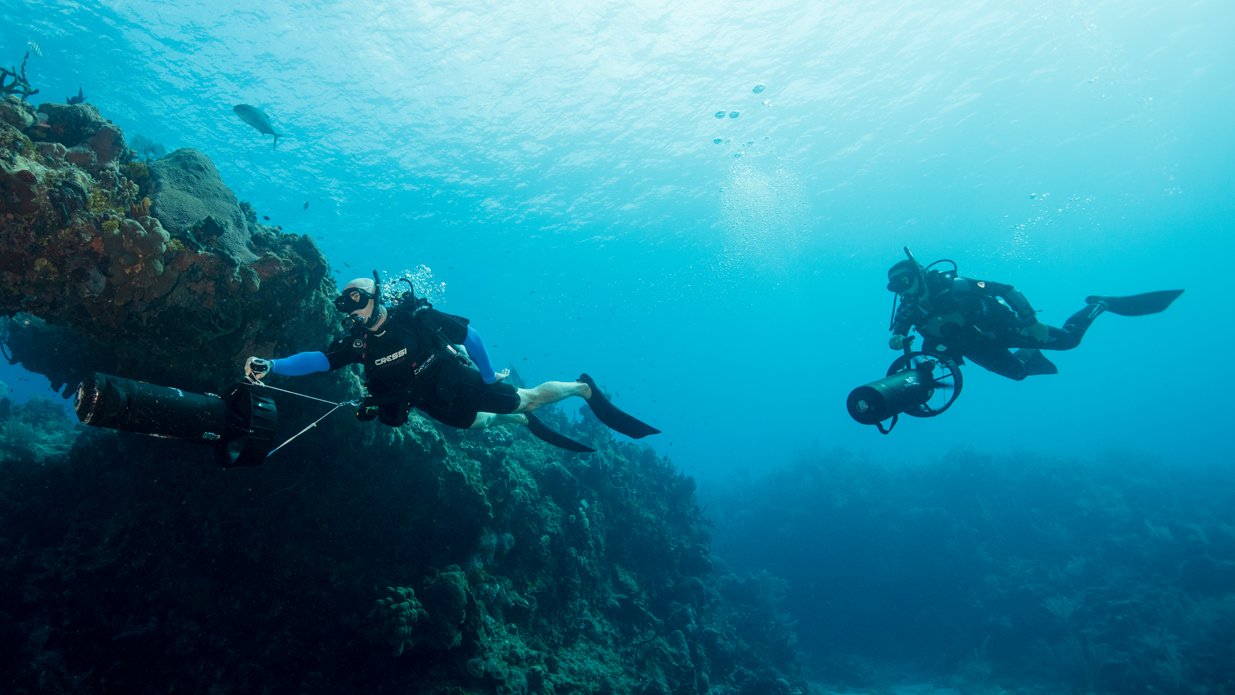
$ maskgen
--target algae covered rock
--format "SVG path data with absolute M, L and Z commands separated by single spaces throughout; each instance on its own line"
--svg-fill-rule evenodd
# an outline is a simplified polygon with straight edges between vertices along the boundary
M 0 122 L 21 131 L 33 126 L 37 119 L 36 111 L 30 104 L 11 94 L 0 98 Z
M 103 117 L 93 105 L 85 104 L 65 105 L 46 102 L 38 107 L 38 112 L 47 119 L 40 123 L 40 141 L 57 143 L 67 148 L 65 156 L 69 162 L 83 169 L 96 172 L 117 162 L 127 149 L 122 131 Z
M 150 164 L 152 212 L 166 228 L 178 237 L 190 239 L 203 248 L 220 251 L 242 263 L 255 260 L 256 256 L 249 245 L 250 232 L 238 199 L 222 180 L 216 167 L 206 155 L 195 149 L 178 149 Z
M 97 108 L 90 104 L 65 105 L 50 102 L 41 104 L 36 111 L 46 119 L 43 133 L 39 137 L 40 141 L 57 142 L 68 148 L 72 148 L 84 144 L 93 139 L 98 132 L 107 129 L 120 133 L 110 122 L 103 118 Z
M 439 649 L 450 649 L 460 645 L 463 638 L 463 626 L 467 618 L 468 592 L 468 581 L 466 575 L 457 567 L 451 567 L 444 571 L 436 573 L 428 578 L 421 591 L 422 600 L 428 617 L 426 622 L 424 643 L 428 646 Z
M 143 160 L 125 147 L 123 134 L 91 105 L 42 104 L 37 113 L 19 101 L 6 98 L 0 106 L 0 217 L 5 227 L 0 239 L 0 316 L 22 313 L 81 336 L 72 342 L 109 346 L 111 351 L 94 350 L 54 368 L 61 374 L 78 375 L 100 367 L 87 357 L 110 351 L 114 359 L 100 368 L 130 377 L 200 390 L 215 390 L 236 378 L 237 366 L 247 354 L 275 354 L 326 342 L 335 329 L 329 298 L 335 291 L 323 256 L 309 237 L 285 234 L 257 225 L 253 210 L 237 201 L 207 157 L 195 150 L 181 150 L 156 161 Z M 55 351 L 54 343 L 24 349 L 16 359 L 37 372 L 40 353 Z M 175 364 L 189 345 L 197 350 L 198 360 L 188 371 Z

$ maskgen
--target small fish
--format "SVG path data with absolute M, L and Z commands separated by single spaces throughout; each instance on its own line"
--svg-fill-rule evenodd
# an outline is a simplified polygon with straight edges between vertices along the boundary
M 36 56 L 41 58 L 44 54 L 43 51 L 38 43 L 32 40 L 27 40 L 27 49 Z
M 79 93 L 75 96 L 71 96 L 66 99 L 68 105 L 72 105 L 84 103 L 88 99 L 84 95 L 82 88 L 79 85 Z
M 303 209 L 306 210 L 308 209 L 309 205 L 309 201 L 305 201 L 303 205 Z
M 262 219 L 266 221 L 269 221 L 271 217 L 263 215 Z
M 234 111 L 243 121 L 264 134 L 274 135 L 274 139 L 272 149 L 277 148 L 277 141 L 280 136 L 273 128 L 267 115 L 259 109 L 250 105 L 244 104 L 239 104 L 234 106 Z

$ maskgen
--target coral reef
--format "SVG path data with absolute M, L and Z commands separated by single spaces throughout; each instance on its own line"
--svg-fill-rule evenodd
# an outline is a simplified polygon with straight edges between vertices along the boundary
M 11 460 L 0 466 L 0 524 L 6 538 L 0 578 L 11 590 L 0 597 L 0 674 L 7 683 L 43 692 L 76 692 L 106 683 L 121 692 L 208 687 L 212 692 L 297 692 L 708 693 L 790 693 L 796 676 L 796 649 L 764 583 L 737 578 L 716 567 L 690 483 L 665 461 L 632 445 L 605 441 L 593 461 L 580 464 L 518 431 L 505 446 L 490 447 L 478 433 L 439 431 L 418 418 L 395 439 L 373 429 L 371 442 L 323 435 L 285 459 L 237 474 L 208 467 L 199 445 L 84 427 L 61 436 L 68 455 Z M 559 429 L 597 428 L 582 437 L 601 442 L 599 425 L 560 423 Z M 0 432 L 11 429 L 0 412 Z
M 62 409 L 33 423 L 26 408 L 0 408 L 0 432 L 16 432 L 18 455 L 0 459 L 0 540 L 0 683 L 13 692 L 295 692 L 789 694 L 798 675 L 790 631 L 759 583 L 734 577 L 715 562 L 691 481 L 653 452 L 612 438 L 589 414 L 577 422 L 549 409 L 543 415 L 553 428 L 598 446 L 585 458 L 548 447 L 525 431 L 472 432 L 439 428 L 417 415 L 397 430 L 332 417 L 255 469 L 221 471 L 201 444 L 70 425 Z M 6 355 L 69 391 L 77 374 L 97 369 L 198 392 L 222 388 L 247 354 L 285 353 L 321 346 L 335 331 L 325 260 L 309 239 L 259 226 L 251 208 L 235 200 L 203 154 L 183 149 L 146 163 L 124 147 L 123 136 L 87 105 L 29 107 L 13 98 L 0 107 L 0 287 Z M 296 388 L 343 399 L 360 391 L 358 375 L 342 370 L 297 380 Z M 294 398 L 278 397 L 283 438 L 322 414 Z M 27 427 L 54 428 L 59 448 L 35 453 L 28 443 L 47 438 Z
M 8 397 L 8 387 L 0 381 L 0 459 L 14 465 L 41 465 L 64 456 L 68 451 L 77 432 L 78 426 L 66 420 L 63 408 L 58 404 L 46 399 L 37 399 L 21 404 L 14 404 Z
M 388 595 L 377 600 L 375 608 L 367 618 L 373 629 L 372 635 L 377 640 L 386 642 L 392 646 L 394 656 L 401 656 L 406 649 L 413 647 L 422 640 L 421 634 L 416 625 L 427 615 L 411 587 L 387 587 Z
M 0 316 L 21 312 L 74 331 L 89 347 L 82 355 L 109 354 L 114 360 L 105 368 L 145 380 L 168 382 L 191 389 L 210 390 L 234 378 L 237 364 L 246 354 L 284 352 L 316 344 L 333 329 L 328 298 L 334 293 L 324 258 L 308 237 L 283 234 L 257 223 L 256 216 L 225 187 L 212 163 L 199 152 L 180 150 L 148 163 L 126 147 L 123 133 L 90 105 L 41 104 L 38 109 L 10 96 L 0 103 L 0 214 L 5 233 L 0 239 Z M 186 346 L 197 348 L 199 358 L 188 372 L 174 366 Z M 68 363 L 59 367 L 77 380 L 94 365 Z M 40 347 L 12 354 L 19 362 L 37 358 Z

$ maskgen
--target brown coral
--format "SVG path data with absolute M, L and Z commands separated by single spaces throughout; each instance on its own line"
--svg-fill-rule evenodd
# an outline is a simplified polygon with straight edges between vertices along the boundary
M 133 218 L 137 218 L 149 216 L 151 212 L 151 201 L 149 197 L 144 197 L 139 201 L 138 201 L 129 207 L 128 215 Z

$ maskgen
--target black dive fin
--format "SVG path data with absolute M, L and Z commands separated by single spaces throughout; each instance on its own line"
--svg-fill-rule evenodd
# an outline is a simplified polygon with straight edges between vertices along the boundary
M 1015 351 L 1015 355 L 1025 364 L 1027 376 L 1042 375 L 1049 375 L 1058 374 L 1058 367 L 1046 357 L 1040 350 L 1028 348 Z
M 596 451 L 581 443 L 571 439 L 551 429 L 531 413 L 527 413 L 528 428 L 534 436 L 556 447 L 580 453 L 590 453 Z
M 1117 315 L 1128 316 L 1138 316 L 1158 313 L 1163 311 L 1170 306 L 1172 302 L 1182 294 L 1185 290 L 1166 290 L 1121 297 L 1091 296 L 1085 300 L 1090 304 L 1101 303 L 1105 305 L 1106 310 Z
M 647 436 L 660 433 L 660 430 L 622 411 L 615 406 L 605 397 L 591 377 L 583 373 L 577 380 L 588 385 L 592 392 L 591 398 L 587 400 L 589 407 L 597 418 L 608 427 L 631 438 L 637 439 Z

